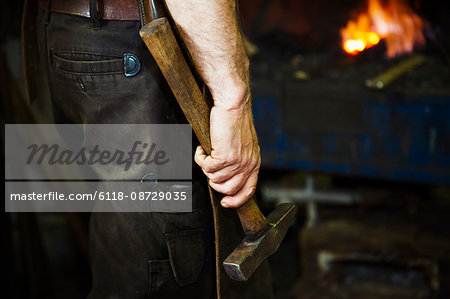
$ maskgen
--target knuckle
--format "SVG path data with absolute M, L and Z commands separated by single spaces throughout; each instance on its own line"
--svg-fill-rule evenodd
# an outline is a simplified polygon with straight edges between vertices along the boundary
M 256 191 L 256 187 L 254 186 L 252 186 L 247 189 L 249 190 L 246 190 L 246 193 L 247 199 L 251 197 L 255 192 Z
M 260 159 L 253 161 L 252 164 L 252 168 L 257 170 L 258 169 L 259 169 L 261 164 Z
M 259 168 L 261 164 L 261 160 L 259 156 L 257 157 L 253 159 L 252 158 L 251 164 L 251 168 L 254 169 L 259 169 Z

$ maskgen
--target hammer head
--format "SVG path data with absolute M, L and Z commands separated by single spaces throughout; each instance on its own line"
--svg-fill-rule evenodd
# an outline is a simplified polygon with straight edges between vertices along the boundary
M 266 218 L 268 223 L 268 228 L 257 240 L 250 240 L 246 237 L 237 248 L 227 257 L 223 263 L 226 272 L 231 279 L 239 281 L 246 281 L 265 259 L 274 253 L 278 248 L 294 218 L 297 209 L 295 205 L 291 203 L 283 203 L 276 207 L 276 209 Z

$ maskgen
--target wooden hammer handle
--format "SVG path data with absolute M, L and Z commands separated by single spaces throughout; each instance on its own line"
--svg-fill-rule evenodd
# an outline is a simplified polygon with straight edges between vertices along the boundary
M 169 22 L 166 18 L 158 18 L 145 25 L 140 31 L 141 37 L 147 46 L 158 65 L 173 93 L 204 150 L 209 155 L 211 152 L 210 129 L 210 110 L 200 90 L 188 64 L 186 61 L 174 35 Z M 259 209 L 253 197 L 243 205 L 236 209 L 245 233 L 251 239 L 256 239 L 266 228 L 267 222 L 264 216 Z

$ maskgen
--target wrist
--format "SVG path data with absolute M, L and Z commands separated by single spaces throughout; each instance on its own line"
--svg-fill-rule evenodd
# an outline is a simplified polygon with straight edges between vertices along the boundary
M 229 92 L 222 97 L 217 97 L 214 101 L 214 106 L 230 112 L 236 112 L 244 110 L 244 108 L 248 106 L 248 103 L 250 103 L 250 99 L 249 92 L 239 91 L 232 91 L 234 92 Z
M 250 87 L 246 83 L 242 82 L 234 82 L 230 84 L 223 83 L 217 90 L 211 89 L 211 93 L 214 100 L 214 106 L 219 107 L 223 109 L 228 111 L 241 110 L 250 103 L 251 99 Z

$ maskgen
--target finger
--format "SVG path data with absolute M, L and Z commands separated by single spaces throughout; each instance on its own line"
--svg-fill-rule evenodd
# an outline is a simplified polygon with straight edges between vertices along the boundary
M 219 165 L 220 164 L 218 160 L 212 158 L 211 156 L 207 155 L 203 148 L 200 146 L 198 146 L 194 155 L 194 161 L 201 167 L 205 174 L 209 173 L 213 173 L 218 170 L 220 170 Z
M 254 172 L 248 179 L 242 188 L 235 194 L 231 196 L 226 196 L 222 199 L 221 204 L 223 207 L 228 208 L 235 208 L 239 207 L 249 200 L 254 193 L 256 189 L 257 182 L 258 176 L 258 172 Z
M 246 177 L 243 173 L 234 176 L 230 179 L 222 183 L 215 183 L 210 180 L 209 183 L 212 188 L 217 191 L 225 195 L 233 195 L 241 189 L 244 185 L 246 181 Z
M 238 174 L 239 167 L 239 165 L 231 165 L 226 167 L 215 172 L 210 173 L 210 172 L 203 171 L 206 176 L 214 183 L 218 184 L 226 182 L 234 176 Z M 244 173 L 242 172 L 244 171 L 239 171 L 240 172 Z
M 216 158 L 210 155 L 206 155 L 206 154 L 202 148 L 201 150 L 197 148 L 194 158 L 195 162 L 204 170 L 205 174 L 208 173 L 214 173 L 221 170 L 226 167 L 230 166 L 237 163 L 235 163 L 231 162 L 224 159 Z
M 218 184 L 223 183 L 239 173 L 244 173 L 248 175 L 254 171 L 258 171 L 260 164 L 260 160 L 259 155 L 257 161 L 251 161 L 249 158 L 249 161 L 244 163 L 236 163 L 232 164 L 214 172 L 208 172 L 203 169 L 204 174 L 214 183 Z
M 204 168 L 201 166 L 205 164 L 205 162 L 204 162 L 207 157 L 206 153 L 205 152 L 202 147 L 203 146 L 199 146 L 201 145 L 197 146 L 194 156 L 194 159 L 197 164 L 202 168 Z

